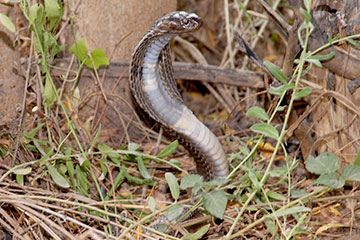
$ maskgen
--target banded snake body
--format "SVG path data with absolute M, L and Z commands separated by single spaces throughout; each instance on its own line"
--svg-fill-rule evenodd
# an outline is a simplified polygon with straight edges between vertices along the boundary
M 173 69 L 170 56 L 169 41 L 179 34 L 185 32 L 195 31 L 202 26 L 202 20 L 195 14 L 181 11 L 168 14 L 158 20 L 144 36 L 137 46 L 132 56 L 130 72 L 130 87 L 137 103 L 149 116 L 162 125 L 167 133 L 172 136 L 176 136 L 181 144 L 194 156 L 198 172 L 204 177 L 206 181 L 216 178 L 226 178 L 229 172 L 229 165 L 222 146 L 216 136 L 201 122 L 196 117 L 183 103 L 181 96 L 178 91 L 173 76 Z

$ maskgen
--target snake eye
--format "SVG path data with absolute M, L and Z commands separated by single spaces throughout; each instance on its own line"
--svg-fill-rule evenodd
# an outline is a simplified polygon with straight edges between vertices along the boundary
M 189 22 L 190 21 L 186 18 L 185 17 L 182 21 L 182 24 L 187 25 Z

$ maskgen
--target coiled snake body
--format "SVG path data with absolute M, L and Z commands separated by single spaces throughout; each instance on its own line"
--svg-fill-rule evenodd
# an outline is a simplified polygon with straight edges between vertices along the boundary
M 176 136 L 189 152 L 193 154 L 197 167 L 197 171 L 204 176 L 205 180 L 210 180 L 216 178 L 225 178 L 228 174 L 228 162 L 226 159 L 224 151 L 219 141 L 213 133 L 201 122 L 196 117 L 183 103 L 182 99 L 177 89 L 175 81 L 173 77 L 173 71 L 169 48 L 169 41 L 178 34 L 193 31 L 198 29 L 202 26 L 202 21 L 196 14 L 183 12 L 182 11 L 168 14 L 156 21 L 153 26 L 142 39 L 137 46 L 132 56 L 130 75 L 130 87 L 136 101 L 143 110 L 153 119 L 161 124 L 170 135 Z

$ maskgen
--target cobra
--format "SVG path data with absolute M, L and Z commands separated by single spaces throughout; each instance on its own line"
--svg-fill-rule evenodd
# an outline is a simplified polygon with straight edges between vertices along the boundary
M 184 105 L 182 98 L 177 89 L 175 81 L 173 77 L 173 69 L 170 55 L 169 42 L 177 35 L 181 33 L 194 31 L 198 29 L 202 26 L 202 21 L 196 14 L 178 11 L 166 15 L 159 19 L 155 23 L 139 42 L 132 55 L 130 71 L 130 87 L 133 95 L 137 103 L 151 118 L 160 123 L 168 134 L 177 137 L 179 141 L 194 157 L 198 172 L 202 175 L 206 181 L 216 178 L 226 178 L 229 171 L 229 164 L 226 158 L 223 148 L 216 136 L 200 121 L 196 117 L 191 110 Z

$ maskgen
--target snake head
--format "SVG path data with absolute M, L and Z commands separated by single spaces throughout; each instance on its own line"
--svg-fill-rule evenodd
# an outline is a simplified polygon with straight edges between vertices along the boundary
M 178 33 L 194 31 L 198 29 L 202 26 L 202 21 L 199 16 L 194 13 L 189 13 L 182 11 L 177 11 L 166 15 L 155 22 L 154 26 L 154 30 L 155 29 L 163 33 Z

